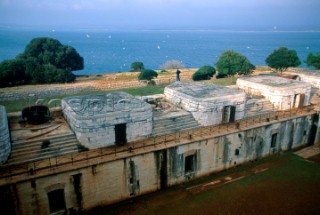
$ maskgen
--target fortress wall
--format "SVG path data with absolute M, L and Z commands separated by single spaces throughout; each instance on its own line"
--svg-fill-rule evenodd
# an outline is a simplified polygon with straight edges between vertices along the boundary
M 0 164 L 6 162 L 10 154 L 11 150 L 10 136 L 9 131 L 7 115 L 6 111 L 4 106 L 0 106 Z
M 48 192 L 62 189 L 65 201 L 65 207 L 69 214 L 73 210 L 88 210 L 92 208 L 117 202 L 180 183 L 226 169 L 236 165 L 257 159 L 285 150 L 294 148 L 307 144 L 314 115 L 299 117 L 223 135 L 216 137 L 207 138 L 179 144 L 173 147 L 148 152 L 138 151 L 130 156 L 123 158 L 115 158 L 111 161 L 103 163 L 99 162 L 93 165 L 79 168 L 64 172 L 56 172 L 52 175 L 25 181 L 10 186 L 15 191 L 16 199 L 20 199 L 19 204 L 19 214 L 49 214 Z

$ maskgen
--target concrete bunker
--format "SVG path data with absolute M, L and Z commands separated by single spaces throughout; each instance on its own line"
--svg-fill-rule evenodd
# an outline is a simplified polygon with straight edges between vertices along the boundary
M 147 103 L 140 100 L 124 92 L 114 92 L 109 94 L 97 95 L 77 96 L 64 99 L 62 102 L 63 113 L 70 126 L 76 135 L 80 143 L 89 149 L 117 145 L 123 145 L 128 142 L 146 138 L 152 131 L 152 117 L 153 115 L 151 106 Z
M 209 84 L 197 83 L 179 82 L 175 82 L 165 88 L 164 93 L 167 100 L 176 105 L 180 106 L 187 111 L 191 112 L 193 116 L 200 124 L 205 126 L 223 123 L 233 122 L 244 117 L 245 109 L 246 98 L 246 94 L 236 89 L 217 85 Z
M 249 94 L 254 95 L 263 96 L 270 101 L 273 105 L 275 109 L 282 110 L 287 110 L 291 109 L 298 108 L 309 105 L 311 93 L 311 85 L 307 83 L 275 76 L 257 76 L 253 77 L 245 77 L 237 79 L 237 86 L 244 91 Z

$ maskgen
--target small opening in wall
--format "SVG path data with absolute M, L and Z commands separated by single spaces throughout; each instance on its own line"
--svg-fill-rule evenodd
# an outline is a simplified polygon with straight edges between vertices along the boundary
M 305 129 L 303 135 L 305 136 L 307 132 Z
M 240 153 L 240 150 L 238 149 L 235 150 L 235 154 L 237 157 Z
M 188 155 L 190 156 L 186 156 L 185 161 L 185 173 L 194 172 L 195 168 L 195 155 Z
M 127 127 L 125 123 L 121 124 L 119 124 L 115 125 L 115 129 L 114 127 L 115 133 L 115 144 L 119 146 L 125 145 L 127 142 L 126 127 Z
M 31 187 L 34 189 L 36 189 L 36 183 L 33 179 L 33 181 L 31 181 Z
M 277 133 L 276 133 L 272 135 L 271 142 L 271 148 L 272 148 L 276 147 L 277 139 Z
M 50 213 L 55 213 L 53 212 L 61 211 L 66 209 L 65 202 L 64 191 L 63 189 L 59 189 L 49 192 L 48 195 L 49 203 Z
M 97 174 L 97 165 L 92 165 L 92 174 L 95 175 Z

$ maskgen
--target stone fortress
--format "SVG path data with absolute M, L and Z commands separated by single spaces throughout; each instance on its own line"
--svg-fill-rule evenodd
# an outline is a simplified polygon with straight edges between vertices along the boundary
M 210 84 L 187 82 L 175 82 L 166 87 L 163 95 L 149 96 L 138 98 L 123 92 L 117 92 L 95 95 L 68 97 L 61 102 L 62 110 L 52 110 L 53 119 L 45 125 L 28 125 L 28 123 L 18 123 L 19 117 L 11 114 L 7 122 L 5 107 L 0 107 L 0 163 L 0 200 L 3 204 L 3 210 L 8 214 L 73 214 L 91 209 L 98 206 L 107 205 L 213 173 L 284 150 L 292 149 L 300 146 L 318 144 L 319 140 L 319 111 L 313 101 L 318 97 L 316 87 L 320 86 L 320 76 L 311 78 L 312 82 L 292 80 L 272 76 L 240 77 L 236 86 L 224 87 Z

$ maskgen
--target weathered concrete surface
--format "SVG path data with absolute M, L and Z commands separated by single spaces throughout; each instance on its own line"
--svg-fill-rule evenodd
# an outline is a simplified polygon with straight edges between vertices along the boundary
M 116 140 L 115 126 L 121 124 L 126 124 L 126 139 L 128 142 L 145 138 L 152 133 L 152 109 L 150 105 L 124 92 L 114 92 L 109 94 L 99 95 L 94 95 L 70 97 L 62 100 L 62 108 L 65 117 L 81 144 L 90 149 L 114 145 Z
M 9 156 L 11 151 L 10 134 L 9 135 L 8 120 L 6 110 L 4 106 L 0 106 L 0 164 L 6 162 Z
M 245 77 L 237 79 L 237 86 L 244 91 L 249 94 L 263 96 L 270 101 L 274 105 L 275 109 L 286 110 L 294 108 L 298 108 L 300 106 L 304 106 L 309 105 L 311 89 L 311 85 L 307 83 L 274 76 L 257 76 L 253 77 Z
M 205 126 L 229 122 L 231 117 L 233 120 L 243 119 L 245 112 L 246 94 L 236 89 L 210 84 L 195 83 L 185 82 L 175 82 L 165 88 L 164 92 L 166 99 L 176 105 L 180 106 L 187 111 L 191 112 L 194 117 L 200 124 Z M 230 107 L 234 107 L 234 116 L 232 117 L 230 115 Z
M 65 205 L 60 212 L 69 211 L 89 210 L 94 207 L 110 204 L 139 195 L 157 190 L 195 178 L 201 177 L 236 165 L 276 153 L 285 150 L 298 147 L 308 143 L 313 115 L 306 115 L 242 130 L 235 130 L 229 133 L 213 137 L 204 137 L 200 140 L 196 140 L 184 143 L 177 143 L 173 146 L 168 147 L 147 152 L 142 149 L 140 153 L 132 153 L 125 157 L 119 157 L 112 155 L 112 159 L 106 162 L 102 162 L 98 159 L 96 164 L 90 164 L 86 162 L 84 166 L 76 166 L 71 170 L 58 171 L 53 168 L 54 173 L 39 177 L 30 175 L 30 179 L 5 185 L 1 189 L 11 190 L 12 201 L 19 199 L 24 201 L 15 202 L 18 213 L 22 215 L 31 214 L 50 214 L 50 208 L 48 202 L 48 193 L 57 190 L 62 190 Z M 75 185 L 75 178 L 78 178 L 78 186 Z

